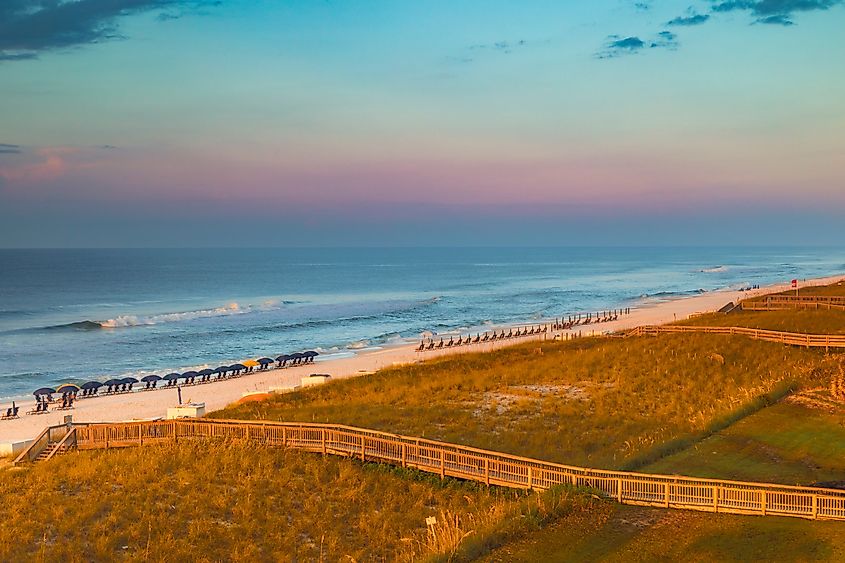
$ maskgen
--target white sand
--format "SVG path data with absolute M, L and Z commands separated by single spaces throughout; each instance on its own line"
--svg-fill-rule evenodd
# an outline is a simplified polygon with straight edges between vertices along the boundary
M 448 354 L 487 351 L 526 341 L 525 338 L 418 353 L 414 350 L 418 344 L 406 344 L 375 351 L 361 353 L 353 357 L 320 362 L 310 365 L 255 373 L 235 379 L 182 388 L 183 402 L 205 402 L 207 412 L 220 409 L 240 399 L 245 392 L 267 392 L 272 387 L 299 385 L 301 377 L 314 373 L 329 373 L 335 379 L 357 376 L 396 364 L 410 363 Z M 71 411 L 52 411 L 47 415 L 28 416 L 23 413 L 33 406 L 31 402 L 21 404 L 20 419 L 0 421 L 0 443 L 35 438 L 46 426 L 61 424 L 65 415 L 72 415 L 75 422 L 115 421 L 164 417 L 168 407 L 178 404 L 176 388 L 156 390 L 78 400 Z M 584 336 L 646 325 L 662 324 L 687 318 L 690 314 L 715 311 L 729 302 L 759 294 L 788 289 L 788 284 L 780 284 L 749 292 L 725 290 L 649 304 L 641 305 L 614 322 L 576 327 L 571 332 L 582 332 Z M 842 275 L 805 282 L 802 286 L 830 284 L 840 280 Z

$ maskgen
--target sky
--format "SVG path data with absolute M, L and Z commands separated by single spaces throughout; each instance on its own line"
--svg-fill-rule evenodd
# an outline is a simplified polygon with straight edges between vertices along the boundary
M 845 2 L 841 0 L 645 0 L 481 1 L 3 0 L 0 4 L 0 247 L 478 245 L 845 244 Z

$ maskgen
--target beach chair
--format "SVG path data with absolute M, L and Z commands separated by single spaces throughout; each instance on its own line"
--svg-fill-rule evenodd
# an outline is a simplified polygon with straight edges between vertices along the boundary
M 5 420 L 19 418 L 18 413 L 20 406 L 16 406 L 14 407 L 9 407 L 4 415 L 0 419 Z
M 48 412 L 48 404 L 45 402 L 38 401 L 35 408 L 26 412 L 27 415 L 37 415 L 44 414 Z
M 472 343 L 476 343 L 480 342 L 480 334 L 477 333 L 476 337 L 472 340 Z
M 445 346 L 447 347 L 451 347 L 454 345 L 454 341 L 453 338 L 450 337 L 450 339 L 446 344 Z
M 439 342 L 436 347 L 437 349 L 443 348 L 444 344 L 444 342 L 442 338 L 441 338 Z

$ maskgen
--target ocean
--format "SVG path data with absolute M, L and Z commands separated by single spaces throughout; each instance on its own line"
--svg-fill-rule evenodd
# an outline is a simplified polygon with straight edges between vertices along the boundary
M 845 271 L 845 251 L 825 248 L 576 248 L 177 249 L 0 250 L 0 402 L 27 396 L 36 388 L 46 385 L 210 367 L 256 357 L 315 349 L 323 360 L 419 338 L 420 332 L 482 331 L 491 326 L 629 306 L 713 290 L 831 275 Z

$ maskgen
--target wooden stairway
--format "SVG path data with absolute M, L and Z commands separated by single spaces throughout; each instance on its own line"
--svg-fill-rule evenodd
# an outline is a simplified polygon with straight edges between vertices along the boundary
M 55 443 L 51 443 L 40 452 L 33 461 L 33 463 L 37 463 L 41 461 L 49 459 L 57 455 L 65 454 L 68 450 L 67 445 L 63 442 L 57 442 Z

